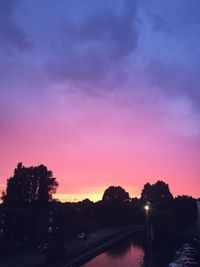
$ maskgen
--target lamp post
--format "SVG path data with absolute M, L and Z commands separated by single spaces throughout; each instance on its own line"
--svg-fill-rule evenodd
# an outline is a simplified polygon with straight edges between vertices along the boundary
M 150 207 L 150 203 L 148 201 L 147 203 L 144 207 L 146 214 L 146 222 L 147 238 L 147 253 L 148 267 L 151 267 L 152 265 L 152 246 L 150 232 L 149 214 Z

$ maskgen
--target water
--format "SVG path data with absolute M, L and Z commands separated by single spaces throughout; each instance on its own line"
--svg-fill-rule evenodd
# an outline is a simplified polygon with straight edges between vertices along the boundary
M 141 267 L 142 265 L 144 255 L 144 251 L 141 246 L 135 243 L 133 238 L 128 238 L 121 241 L 115 245 L 107 251 L 99 255 L 86 264 L 82 266 L 87 267 L 112 267 L 110 266 L 120 267 L 124 266 L 125 267 Z

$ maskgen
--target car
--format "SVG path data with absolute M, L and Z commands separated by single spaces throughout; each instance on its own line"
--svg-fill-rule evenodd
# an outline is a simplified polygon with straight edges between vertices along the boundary
M 82 232 L 78 234 L 77 237 L 80 241 L 81 240 L 87 239 L 87 234 L 84 232 Z
M 48 243 L 44 243 L 38 246 L 38 251 L 41 253 L 46 253 L 48 249 Z

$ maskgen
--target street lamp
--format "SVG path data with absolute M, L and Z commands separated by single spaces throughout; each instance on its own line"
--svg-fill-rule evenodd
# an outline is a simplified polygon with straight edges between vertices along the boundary
M 146 212 L 148 213 L 149 208 L 150 208 L 148 204 L 146 204 L 144 208 L 145 208 Z
M 146 221 L 147 237 L 147 251 L 148 255 L 147 253 L 148 258 L 149 266 L 152 266 L 152 246 L 150 232 L 149 214 L 150 207 L 150 203 L 148 201 L 147 203 L 144 207 L 146 214 Z
M 150 206 L 148 202 L 144 207 L 144 208 L 146 212 L 146 219 L 147 233 L 147 238 L 149 235 L 149 214 Z

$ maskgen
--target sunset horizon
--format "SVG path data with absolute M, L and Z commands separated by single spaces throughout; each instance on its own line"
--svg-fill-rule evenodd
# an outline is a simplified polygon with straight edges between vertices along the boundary
M 83 189 L 86 190 L 81 192 L 79 188 L 74 191 L 70 192 L 64 192 L 62 188 L 60 189 L 59 177 L 55 175 L 53 169 L 49 169 L 53 172 L 53 176 L 55 176 L 59 184 L 57 191 L 53 196 L 53 199 L 57 200 L 64 203 L 65 202 L 77 202 L 82 201 L 86 199 L 88 199 L 91 201 L 96 202 L 102 200 L 103 193 L 104 193 L 106 189 L 110 186 L 120 186 L 126 190 L 130 195 L 130 198 L 139 198 L 141 197 L 141 193 L 143 188 L 146 183 L 154 184 L 158 181 L 162 181 L 168 184 L 171 192 L 174 197 L 181 196 L 190 196 L 197 199 L 200 197 L 198 192 L 199 192 L 197 187 L 197 191 L 196 196 L 194 193 L 190 193 L 188 189 L 183 190 L 183 188 L 175 188 L 169 183 L 167 179 L 164 179 L 160 177 L 156 179 L 157 178 L 148 179 L 144 179 L 144 183 L 138 181 L 138 186 L 134 185 L 134 180 L 134 178 L 131 182 L 133 185 L 128 185 L 122 182 L 121 183 L 114 183 L 116 182 L 110 183 L 108 182 L 101 186 L 97 187 L 90 187 Z M 5 191 L 7 186 L 6 183 L 4 184 L 0 184 L 1 191 Z M 8 174 L 7 179 L 13 176 L 14 172 L 14 168 L 13 167 L 13 171 L 9 176 Z M 33 166 L 34 168 L 34 165 L 24 165 L 22 161 L 23 166 L 25 167 L 29 167 Z M 123 181 L 123 179 L 121 176 L 121 180 L 119 177 L 119 181 Z M 76 177 L 76 181 L 79 181 L 78 177 Z M 42 163 L 41 163 L 37 165 L 42 165 Z M 114 182 L 115 178 L 113 178 Z

